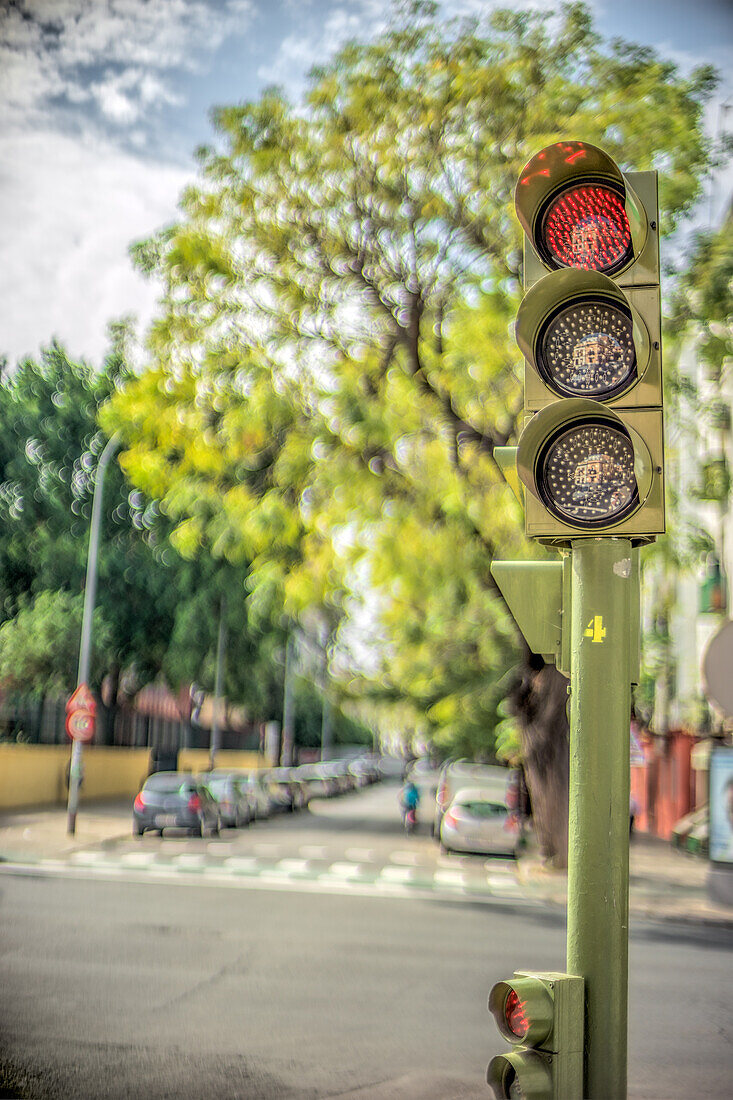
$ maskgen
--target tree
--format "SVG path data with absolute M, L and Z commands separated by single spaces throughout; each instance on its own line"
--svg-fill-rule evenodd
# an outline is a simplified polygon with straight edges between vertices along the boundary
M 584 4 L 563 5 L 556 14 L 500 11 L 481 21 L 445 23 L 434 3 L 399 4 L 391 29 L 369 43 L 351 43 L 311 76 L 303 103 L 294 108 L 273 88 L 254 102 L 215 110 L 218 144 L 198 150 L 202 179 L 183 194 L 181 222 L 134 249 L 139 265 L 162 276 L 166 296 L 150 335 L 151 369 L 113 403 L 104 423 L 124 431 L 128 446 L 122 461 L 132 480 L 166 505 L 181 543 L 209 536 L 218 553 L 249 558 L 254 592 L 279 590 L 293 613 L 312 602 L 331 609 L 339 622 L 338 639 L 348 649 L 354 606 L 366 606 L 384 657 L 367 690 L 408 698 L 444 746 L 483 741 L 490 755 L 508 668 L 517 664 L 512 690 L 543 850 L 562 860 L 566 836 L 567 732 L 564 680 L 527 651 L 512 629 L 488 570 L 491 557 L 537 553 L 520 542 L 518 508 L 499 477 L 492 450 L 516 437 L 522 405 L 517 352 L 508 329 L 519 298 L 520 240 L 512 205 L 513 186 L 524 163 L 538 147 L 565 134 L 602 144 L 625 168 L 662 168 L 662 205 L 666 231 L 692 206 L 713 153 L 701 130 L 703 106 L 716 81 L 707 67 L 685 78 L 652 50 L 600 41 Z
M 31 601 L 22 598 L 17 615 L 0 625 L 0 681 L 4 690 L 20 692 L 64 693 L 72 690 L 76 683 L 83 604 L 83 596 L 73 596 L 63 591 L 54 592 L 42 591 Z M 97 646 L 97 654 L 104 654 L 110 639 L 110 629 L 97 609 L 94 616 L 93 628 Z M 101 673 L 102 667 L 98 656 L 96 673 Z

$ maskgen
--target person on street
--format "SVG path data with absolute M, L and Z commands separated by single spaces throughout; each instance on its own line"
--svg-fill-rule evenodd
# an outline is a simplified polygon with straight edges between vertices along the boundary
M 420 793 L 418 788 L 414 782 L 408 778 L 405 782 L 400 793 L 400 803 L 402 811 L 403 821 L 411 810 L 416 814 L 420 799 Z

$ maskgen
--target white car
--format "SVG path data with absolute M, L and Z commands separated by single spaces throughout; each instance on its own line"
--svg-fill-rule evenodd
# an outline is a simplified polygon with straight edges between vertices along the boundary
M 464 788 L 456 793 L 443 816 L 440 827 L 440 838 L 442 849 L 448 851 L 488 854 L 507 854 L 515 856 L 520 845 L 520 835 L 517 817 L 506 805 L 484 789 L 478 788 Z

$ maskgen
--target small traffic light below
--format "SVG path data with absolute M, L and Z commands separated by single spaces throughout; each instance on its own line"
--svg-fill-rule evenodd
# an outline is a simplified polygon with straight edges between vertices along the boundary
M 625 409 L 623 418 L 613 409 L 589 398 L 572 398 L 546 406 L 532 417 L 521 436 L 517 451 L 517 469 L 526 489 L 526 534 L 559 543 L 582 534 L 616 535 L 643 541 L 664 530 L 664 501 L 662 475 L 663 450 L 661 409 Z
M 560 973 L 540 973 L 517 971 L 512 980 L 500 981 L 492 988 L 489 998 L 489 1009 L 494 1016 L 500 1032 L 514 1047 L 509 1053 L 493 1057 L 487 1071 L 487 1080 L 497 1099 L 522 1098 L 526 1100 L 582 1100 L 583 1084 L 583 1049 L 584 983 L 582 978 Z

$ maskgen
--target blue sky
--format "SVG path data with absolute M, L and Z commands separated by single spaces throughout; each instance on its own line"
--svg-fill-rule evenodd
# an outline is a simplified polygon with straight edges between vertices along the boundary
M 351 37 L 366 37 L 382 28 L 390 8 L 389 0 L 0 0 L 0 352 L 13 362 L 57 337 L 73 356 L 99 361 L 106 350 L 106 322 L 125 313 L 135 313 L 143 327 L 153 314 L 156 290 L 134 273 L 127 254 L 128 244 L 174 218 L 178 194 L 195 173 L 193 150 L 212 136 L 207 116 L 212 105 L 254 98 L 267 83 L 283 83 L 295 99 L 307 70 Z M 606 36 L 616 35 L 654 47 L 686 71 L 703 62 L 713 62 L 724 76 L 724 83 L 707 116 L 711 131 L 718 125 L 721 104 L 733 101 L 733 3 L 729 0 L 591 0 L 597 27 Z M 445 0 L 446 15 L 484 12 L 499 5 L 490 0 Z M 712 198 L 713 218 L 718 218 L 733 189 L 730 169 L 717 180 Z M 556 7 L 542 0 L 530 4 L 509 1 L 500 6 Z M 707 220 L 710 203 L 704 202 L 698 217 Z M 733 109 L 726 117 L 733 127 Z

